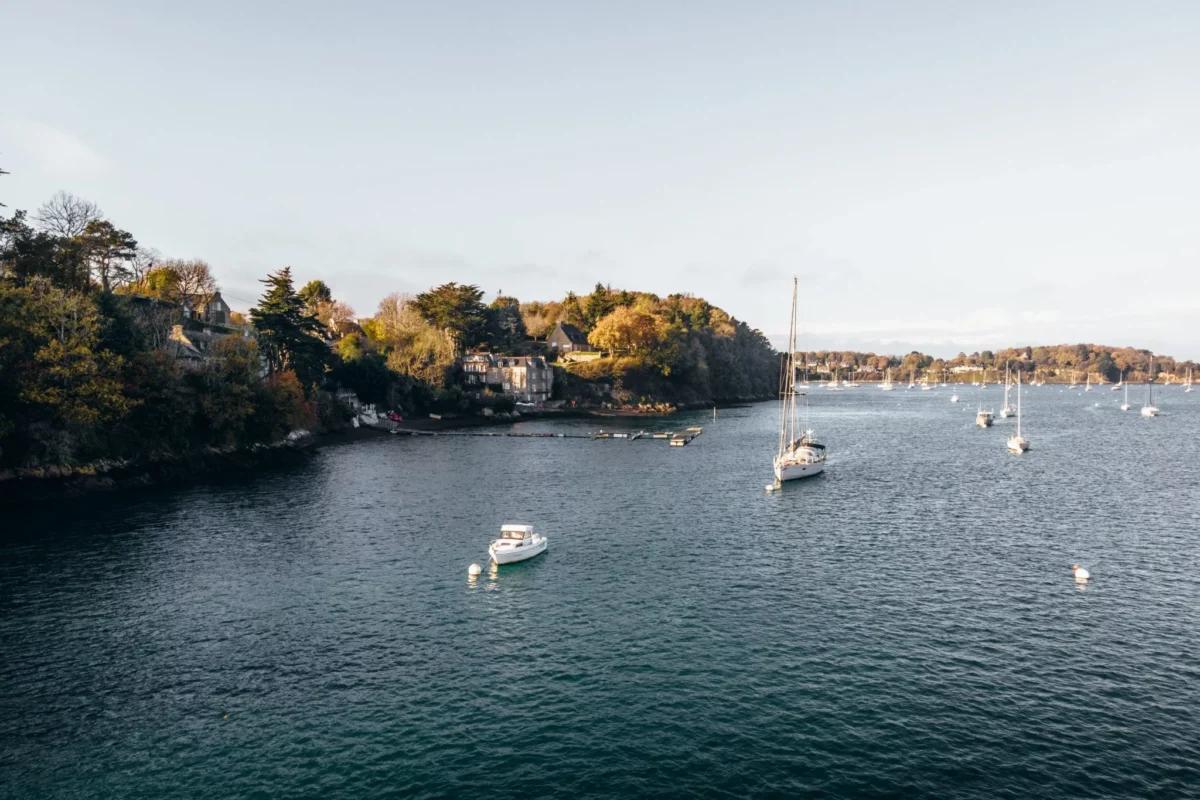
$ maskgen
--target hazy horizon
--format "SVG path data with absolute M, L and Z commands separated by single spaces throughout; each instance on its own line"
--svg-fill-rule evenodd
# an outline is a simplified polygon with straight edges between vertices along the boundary
M 899 353 L 915 349 L 941 356 L 1026 345 L 1085 342 L 1146 348 L 1183 359 L 1200 359 L 1200 274 L 1195 209 L 1200 207 L 1200 6 L 1187 3 L 1053 3 L 1020 8 L 931 3 L 832 5 L 791 3 L 744 8 L 702 3 L 680 7 L 614 3 L 595 9 L 538 3 L 411 6 L 374 3 L 265 5 L 218 2 L 188 9 L 18 1 L 4 8 L 7 71 L 0 127 L 0 203 L 32 211 L 59 189 L 94 200 L 118 226 L 170 257 L 206 259 L 235 308 L 253 304 L 266 272 L 291 264 L 299 282 L 319 277 L 363 316 L 392 291 L 415 292 L 450 279 L 532 300 L 590 291 L 593 285 L 700 295 L 778 340 L 787 327 L 789 276 L 798 273 L 805 298 L 800 347 Z

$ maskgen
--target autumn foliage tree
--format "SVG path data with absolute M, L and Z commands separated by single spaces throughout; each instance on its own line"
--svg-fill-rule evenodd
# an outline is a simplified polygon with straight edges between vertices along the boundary
M 622 305 L 597 321 L 588 338 L 590 343 L 598 349 L 614 353 L 642 355 L 648 354 L 664 340 L 664 329 L 651 313 Z

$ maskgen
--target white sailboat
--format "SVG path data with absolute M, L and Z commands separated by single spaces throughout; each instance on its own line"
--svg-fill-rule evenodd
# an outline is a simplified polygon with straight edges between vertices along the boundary
M 1192 392 L 1192 369 L 1189 366 L 1186 379 L 1184 386 L 1184 392 L 1188 393 Z
M 910 381 L 907 388 L 910 389 L 914 389 L 916 384 L 915 379 L 915 370 L 910 370 Z
M 1005 383 L 1004 402 L 1000 412 L 1000 418 L 1008 418 L 1016 415 L 1016 410 L 1012 405 L 1010 401 L 1011 381 L 1010 367 L 1006 362 Z
M 795 360 L 798 308 L 798 279 L 794 278 L 788 353 L 781 387 L 780 420 L 778 447 L 773 463 L 776 486 L 785 481 L 813 476 L 822 472 L 826 461 L 826 447 L 815 441 L 812 430 L 801 427 L 797 412 L 797 397 L 800 396 L 795 387 Z M 804 395 L 806 412 L 808 395 Z
M 1092 389 L 1090 378 L 1090 371 L 1086 376 L 1086 383 L 1084 391 L 1089 393 Z
M 894 391 L 894 386 L 891 377 L 891 371 L 889 367 L 886 373 L 885 380 L 881 383 L 880 388 L 883 391 Z
M 1016 416 L 1017 424 L 1016 434 L 1008 438 L 1007 445 L 1008 450 L 1015 453 L 1023 453 L 1029 449 L 1029 441 L 1022 435 L 1021 422 L 1022 418 L 1021 411 L 1021 374 L 1018 369 L 1016 382 L 1017 398 Z
M 1151 356 L 1149 374 L 1147 384 L 1147 399 L 1140 412 L 1141 416 L 1146 417 L 1155 417 L 1159 415 L 1159 410 L 1153 403 L 1154 363 Z
M 1129 403 L 1128 388 L 1128 383 L 1124 383 L 1124 402 L 1120 406 L 1120 410 L 1125 411 L 1129 411 L 1131 408 L 1131 404 Z

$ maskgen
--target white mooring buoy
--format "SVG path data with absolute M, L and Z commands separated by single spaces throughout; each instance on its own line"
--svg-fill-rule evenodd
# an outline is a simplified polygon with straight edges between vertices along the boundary
M 471 563 L 468 569 L 468 575 L 471 577 L 476 577 L 480 575 L 482 571 L 481 566 L 477 563 Z

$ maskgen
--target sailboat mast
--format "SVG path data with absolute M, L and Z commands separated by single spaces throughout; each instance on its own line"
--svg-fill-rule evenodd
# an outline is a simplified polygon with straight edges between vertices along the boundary
M 1153 406 L 1153 395 L 1152 393 L 1154 377 L 1153 367 L 1154 367 L 1153 355 L 1150 360 L 1150 364 L 1148 376 L 1147 387 L 1148 392 L 1146 406 Z
M 1021 419 L 1022 415 L 1021 410 L 1021 373 L 1018 369 L 1017 374 L 1016 391 L 1017 389 L 1017 436 L 1021 437 Z
M 795 440 L 796 409 L 795 372 L 795 363 L 797 312 L 798 278 L 794 277 L 786 363 L 786 373 L 784 377 L 783 396 L 781 400 L 781 419 L 778 452 L 781 456 L 791 442 Z

